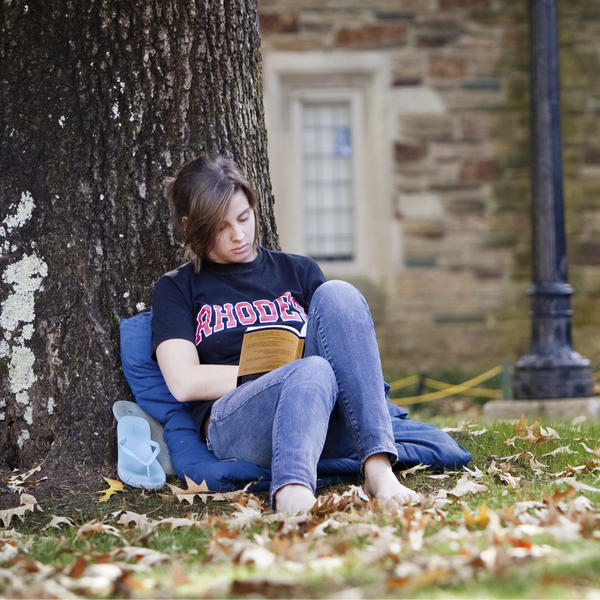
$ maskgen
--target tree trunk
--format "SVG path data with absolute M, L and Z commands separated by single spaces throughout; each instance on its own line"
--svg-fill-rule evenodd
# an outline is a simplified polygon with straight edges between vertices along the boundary
M 162 196 L 162 180 L 202 151 L 232 155 L 253 182 L 261 201 L 262 243 L 277 247 L 263 117 L 260 47 L 255 1 L 249 0 L 151 0 L 136 3 L 113 0 L 68 0 L 48 2 L 5 0 L 0 4 L 1 54 L 0 220 L 0 270 L 2 274 L 0 321 L 0 461 L 9 468 L 32 466 L 47 458 L 47 466 L 60 463 L 97 465 L 116 458 L 112 402 L 131 397 L 120 368 L 118 321 L 150 306 L 153 286 L 159 275 L 179 264 L 180 256 L 172 236 L 168 208 Z

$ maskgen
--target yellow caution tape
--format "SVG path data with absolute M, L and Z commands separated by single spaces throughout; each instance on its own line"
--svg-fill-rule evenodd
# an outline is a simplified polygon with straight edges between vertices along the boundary
M 475 387 L 479 384 L 499 374 L 503 369 L 502 364 L 497 366 L 461 384 L 451 385 L 440 390 L 416 396 L 395 398 L 389 400 L 395 404 L 403 406 L 424 402 L 429 402 L 438 399 L 462 393 Z
M 464 394 L 478 397 L 493 398 L 503 398 L 503 391 L 499 389 L 485 388 L 474 387 L 471 389 L 464 390 Z M 429 378 L 425 378 L 423 382 L 428 387 L 437 390 L 443 390 L 452 387 L 452 384 L 450 384 Z
M 390 390 L 393 391 L 404 388 L 417 383 L 419 379 L 419 375 L 414 375 L 408 376 L 402 379 L 396 380 L 390 383 Z

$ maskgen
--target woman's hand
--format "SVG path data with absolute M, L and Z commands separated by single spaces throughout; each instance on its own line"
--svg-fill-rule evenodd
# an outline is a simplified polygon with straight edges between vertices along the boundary
M 200 364 L 196 348 L 192 342 L 182 339 L 169 339 L 159 344 L 156 350 L 158 363 L 168 388 L 172 395 L 180 402 L 199 400 L 214 400 L 235 389 L 237 383 L 238 365 L 210 365 Z

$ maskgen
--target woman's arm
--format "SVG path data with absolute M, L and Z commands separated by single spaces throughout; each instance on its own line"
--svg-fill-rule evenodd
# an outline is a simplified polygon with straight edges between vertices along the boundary
M 172 395 L 180 402 L 199 400 L 214 400 L 235 389 L 237 382 L 238 365 L 216 365 L 200 364 L 196 348 L 192 342 L 182 339 L 169 339 L 160 343 L 155 350 L 158 363 L 168 388 Z

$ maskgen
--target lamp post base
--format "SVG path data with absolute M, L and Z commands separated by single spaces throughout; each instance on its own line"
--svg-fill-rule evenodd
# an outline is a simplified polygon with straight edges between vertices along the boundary
M 529 354 L 520 359 L 516 364 L 513 381 L 514 399 L 542 399 L 565 398 L 581 398 L 594 396 L 593 379 L 589 360 L 573 351 L 566 357 L 547 357 Z

